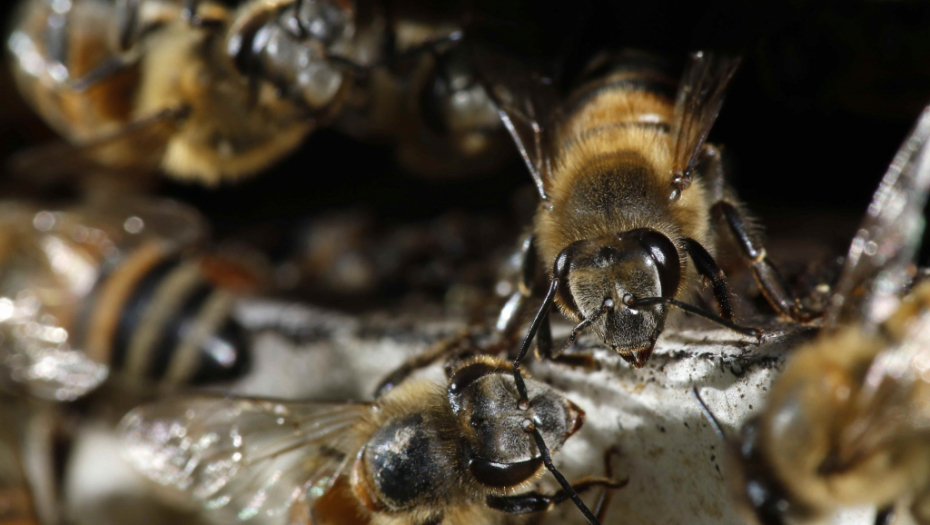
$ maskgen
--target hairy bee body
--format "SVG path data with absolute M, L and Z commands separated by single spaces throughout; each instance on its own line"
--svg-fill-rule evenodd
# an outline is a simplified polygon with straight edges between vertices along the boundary
M 159 168 L 173 176 L 213 184 L 252 174 L 276 161 L 295 148 L 314 126 L 337 110 L 349 84 L 340 73 L 322 64 L 305 74 L 318 75 L 308 80 L 284 78 L 282 60 L 313 62 L 313 58 L 288 55 L 298 45 L 269 29 L 264 36 L 278 39 L 274 54 L 253 42 L 253 38 L 294 2 L 250 1 L 234 9 L 215 2 L 200 2 L 194 14 L 186 14 L 181 0 L 148 0 L 120 3 L 109 0 L 77 0 L 67 3 L 44 0 L 26 0 L 9 43 L 19 90 L 50 125 L 100 165 L 116 169 L 131 167 Z M 278 85 L 293 79 L 292 93 Z
M 529 407 L 522 411 L 512 401 L 516 386 L 506 362 L 481 356 L 455 364 L 446 386 L 423 380 L 404 381 L 371 403 L 281 402 L 272 400 L 203 398 L 166 400 L 134 410 L 120 423 L 127 459 L 147 477 L 184 494 L 212 510 L 214 517 L 233 516 L 287 518 L 287 522 L 310 525 L 351 524 L 408 525 L 428 523 L 452 525 L 524 522 L 520 515 L 543 512 L 562 499 L 535 492 L 525 492 L 544 471 L 544 461 L 530 432 L 556 450 L 582 426 L 584 413 L 550 386 L 529 380 Z M 586 478 L 585 489 L 597 486 L 616 488 L 621 484 L 602 478 Z M 171 462 L 149 462 L 152 453 L 173 457 Z M 183 433 L 164 433 L 164 425 L 185 429 Z M 185 446 L 190 439 L 203 445 Z
M 758 416 L 746 424 L 732 452 L 738 466 L 738 494 L 748 513 L 764 525 L 817 522 L 840 508 L 873 504 L 879 511 L 877 523 L 887 523 L 900 502 L 909 501 L 916 523 L 930 521 L 930 449 L 927 445 L 930 416 L 930 280 L 913 281 L 914 265 L 925 220 L 924 213 L 930 186 L 930 110 L 926 107 L 910 136 L 903 143 L 877 189 L 846 256 L 843 270 L 829 301 L 824 325 L 818 337 L 793 352 L 782 373 L 772 384 L 766 406 Z
M 554 164 L 549 178 L 548 201 L 541 206 L 535 218 L 535 231 L 542 261 L 554 261 L 562 249 L 579 240 L 613 237 L 620 233 L 642 228 L 652 228 L 673 241 L 689 237 L 706 246 L 709 252 L 715 253 L 714 237 L 710 225 L 710 196 L 700 177 L 676 200 L 668 199 L 673 175 L 672 164 L 673 158 L 671 130 L 677 80 L 667 74 L 661 63 L 634 55 L 624 56 L 600 76 L 585 83 L 575 90 L 556 117 L 554 145 Z M 697 273 L 686 265 L 682 256 L 682 279 L 676 294 L 692 289 Z M 578 309 L 561 296 L 556 296 L 561 308 L 571 319 L 579 320 Z M 684 247 L 677 242 L 679 251 L 684 254 Z M 598 304 L 605 298 L 597 297 Z
M 300 2 L 296 0 L 243 0 L 236 2 L 165 0 L 76 0 L 67 3 L 50 0 L 23 0 L 15 30 L 8 40 L 14 76 L 25 99 L 72 147 L 53 150 L 38 148 L 31 155 L 21 155 L 20 172 L 74 172 L 79 157 L 92 167 L 118 171 L 133 168 L 158 169 L 174 177 L 212 185 L 258 173 L 293 151 L 308 134 L 342 115 L 341 128 L 364 139 L 385 138 L 396 144 L 403 165 L 421 173 L 470 172 L 493 166 L 501 157 L 484 153 L 502 150 L 502 132 L 493 104 L 468 71 L 448 67 L 449 59 L 433 65 L 427 51 L 445 57 L 462 34 L 453 23 L 441 20 L 418 23 L 388 9 L 379 0 Z M 462 161 L 449 166 L 448 156 Z
M 112 375 L 137 386 L 154 385 L 165 387 L 227 379 L 245 372 L 250 362 L 246 334 L 230 315 L 237 289 L 235 268 L 225 269 L 209 256 L 187 254 L 200 223 L 188 221 L 190 212 L 171 205 L 136 208 L 133 213 L 97 213 L 87 208 L 56 212 L 8 204 L 0 212 L 0 302 L 3 312 L 0 328 L 4 335 L 3 349 L 12 379 L 38 395 L 65 398 L 77 397 Z

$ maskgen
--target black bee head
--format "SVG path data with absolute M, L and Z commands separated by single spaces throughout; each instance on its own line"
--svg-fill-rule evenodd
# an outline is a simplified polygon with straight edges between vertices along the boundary
M 533 438 L 523 426 L 528 419 L 532 422 L 551 451 L 557 451 L 570 436 L 580 428 L 584 420 L 584 412 L 559 392 L 546 384 L 530 379 L 525 379 L 529 402 L 526 408 L 517 407 L 519 397 L 510 366 L 505 363 L 478 358 L 465 364 L 455 372 L 448 388 L 449 400 L 465 438 L 465 457 L 471 473 L 480 484 L 491 487 L 514 487 L 533 477 L 544 465 Z
M 583 241 L 573 244 L 574 249 L 568 271 L 566 291 L 582 319 L 592 319 L 591 326 L 605 344 L 613 348 L 636 367 L 643 366 L 651 353 L 657 338 L 663 329 L 669 305 L 663 304 L 636 305 L 634 300 L 644 298 L 675 298 L 680 283 L 681 265 L 677 248 L 666 236 L 652 229 L 637 229 L 615 236 Z

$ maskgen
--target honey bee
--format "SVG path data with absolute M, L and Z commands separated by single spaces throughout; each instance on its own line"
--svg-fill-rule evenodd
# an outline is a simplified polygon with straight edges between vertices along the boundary
M 517 362 L 521 360 L 538 331 L 540 355 L 553 357 L 548 315 L 553 304 L 577 324 L 572 334 L 590 326 L 603 342 L 636 368 L 646 365 L 672 306 L 713 320 L 742 334 L 760 339 L 761 331 L 734 325 L 726 277 L 713 258 L 728 228 L 736 240 L 763 293 L 778 313 L 797 321 L 808 321 L 814 317 L 797 304 L 773 267 L 745 209 L 725 182 L 720 149 L 705 142 L 722 104 L 725 90 L 740 60 L 703 52 L 693 53 L 678 85 L 660 61 L 646 54 L 629 51 L 606 55 L 592 62 L 579 85 L 561 104 L 557 101 L 553 79 L 522 71 L 518 62 L 475 46 L 474 58 L 500 108 L 500 114 L 532 174 L 540 199 L 530 238 L 524 247 L 523 284 L 504 309 L 497 325 L 506 332 L 516 330 L 523 305 L 531 295 L 544 295 L 543 302 L 523 343 Z M 719 317 L 680 301 L 700 280 L 711 283 L 719 312 Z
M 457 360 L 451 367 L 446 387 L 427 380 L 408 380 L 391 389 L 373 403 L 291 402 L 238 398 L 180 398 L 162 401 L 130 411 L 120 425 L 125 458 L 139 471 L 158 484 L 210 510 L 217 520 L 303 524 L 368 523 L 453 524 L 510 522 L 516 515 L 542 512 L 572 497 L 594 524 L 597 520 L 575 493 L 602 486 L 607 491 L 623 485 L 607 478 L 587 477 L 570 486 L 552 464 L 550 451 L 556 451 L 583 425 L 584 412 L 552 387 L 531 379 L 527 383 L 530 401 L 527 410 L 518 410 L 511 401 L 516 389 L 509 364 L 486 355 Z M 547 468 L 554 472 L 564 490 L 551 494 L 524 490 Z
M 333 57 L 354 59 L 356 22 L 347 1 L 246 0 L 234 9 L 214 0 L 72 0 L 26 0 L 8 42 L 19 90 L 43 118 L 71 144 L 39 148 L 21 160 L 27 171 L 73 171 L 78 156 L 114 170 L 143 167 L 158 168 L 173 176 L 212 185 L 258 172 L 294 149 L 311 130 L 329 120 L 339 109 L 352 81 Z
M 137 387 L 148 384 L 164 387 L 231 378 L 245 371 L 250 362 L 248 337 L 230 313 L 237 293 L 249 290 L 252 277 L 246 269 L 208 255 L 188 253 L 202 236 L 204 226 L 195 211 L 168 201 L 144 201 L 100 206 L 95 203 L 59 212 L 9 201 L 0 205 L 0 368 L 10 386 L 19 385 L 35 396 L 57 400 L 74 400 L 95 388 L 113 374 Z
M 792 520 L 813 521 L 843 507 L 870 504 L 879 508 L 878 523 L 886 523 L 897 501 L 912 500 L 912 512 L 918 524 L 930 521 L 930 470 L 930 449 L 927 438 L 930 392 L 928 369 L 930 346 L 930 281 L 920 281 L 908 292 L 924 222 L 924 209 L 930 189 L 930 110 L 928 106 L 892 161 L 852 242 L 841 276 L 827 309 L 824 328 L 817 338 L 794 352 L 773 385 L 764 411 L 744 426 L 739 442 L 732 447 L 737 462 L 739 499 L 761 524 L 772 525 Z
M 379 133 L 394 136 L 417 135 L 400 143 L 411 144 L 427 136 L 451 153 L 472 159 L 484 151 L 485 128 L 493 104 L 470 84 L 453 86 L 435 95 L 430 73 L 409 80 L 388 70 L 393 61 L 429 50 L 440 57 L 462 34 L 453 27 L 408 29 L 412 24 L 394 23 L 380 2 L 341 0 L 240 0 L 232 3 L 213 0 L 25 0 L 8 45 L 19 90 L 48 124 L 64 137 L 68 143 L 36 148 L 19 156 L 16 169 L 31 176 L 74 172 L 81 158 L 89 168 L 160 170 L 176 178 L 214 185 L 258 173 L 294 150 L 308 134 L 349 111 L 360 113 L 378 97 L 374 112 L 385 113 Z M 438 122 L 443 134 L 429 133 L 416 113 L 436 105 Z M 399 154 L 412 166 L 427 165 L 428 155 L 401 145 Z M 444 67 L 441 78 L 457 78 Z M 368 89 L 385 95 L 366 96 Z M 344 122 L 344 130 L 360 127 Z

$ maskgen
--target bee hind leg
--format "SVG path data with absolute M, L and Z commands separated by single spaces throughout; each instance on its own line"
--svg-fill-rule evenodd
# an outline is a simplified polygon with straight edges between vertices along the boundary
M 712 214 L 716 219 L 724 221 L 739 246 L 743 256 L 751 267 L 756 281 L 765 298 L 778 313 L 788 317 L 796 322 L 808 322 L 819 317 L 819 314 L 808 311 L 792 296 L 785 281 L 767 255 L 765 248 L 750 234 L 744 214 L 733 204 L 725 200 L 715 203 L 711 209 Z
M 413 374 L 442 360 L 446 360 L 446 372 L 449 376 L 452 369 L 451 364 L 458 360 L 475 355 L 494 353 L 494 347 L 488 348 L 483 348 L 477 345 L 473 339 L 472 334 L 466 329 L 453 336 L 442 339 L 424 352 L 407 360 L 382 380 L 378 385 L 374 393 L 376 399 L 404 381 Z

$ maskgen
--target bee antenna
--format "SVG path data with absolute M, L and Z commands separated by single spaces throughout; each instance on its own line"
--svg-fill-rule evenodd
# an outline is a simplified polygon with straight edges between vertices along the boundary
M 697 387 L 692 387 L 692 393 L 701 408 L 703 416 L 710 422 L 715 432 L 722 440 L 727 441 L 727 437 L 720 422 L 710 409 L 701 396 Z
M 553 279 L 548 292 L 541 306 L 534 319 L 529 331 L 524 339 L 519 352 L 512 364 L 514 377 L 519 397 L 518 406 L 522 409 L 528 407 L 528 395 L 525 383 L 519 368 L 521 361 L 525 358 L 532 340 L 538 331 L 543 320 L 548 314 L 553 303 L 556 292 L 558 288 L 559 280 Z
M 658 304 L 666 304 L 680 309 L 686 312 L 703 318 L 725 327 L 733 331 L 756 339 L 758 343 L 762 342 L 764 333 L 762 330 L 738 325 L 719 316 L 703 310 L 692 305 L 669 298 L 661 297 L 656 297 L 637 299 L 629 295 L 624 298 L 624 302 L 628 307 L 650 306 Z
M 591 512 L 565 477 L 557 470 L 552 461 L 550 453 L 539 431 L 531 419 L 526 419 L 522 422 L 524 431 L 532 435 L 546 467 L 554 476 L 559 483 L 588 521 L 590 525 L 601 525 L 596 516 Z

